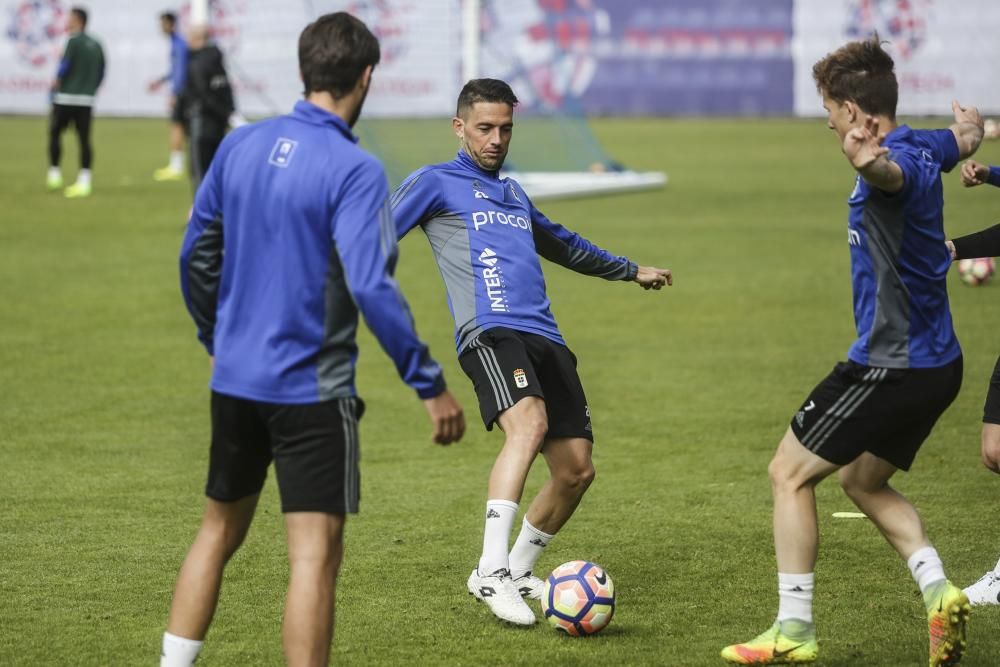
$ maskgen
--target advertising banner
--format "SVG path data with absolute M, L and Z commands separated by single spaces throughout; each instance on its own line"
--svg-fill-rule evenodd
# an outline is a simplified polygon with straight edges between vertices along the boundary
M 527 112 L 557 109 L 581 114 L 624 115 L 816 115 L 823 113 L 811 76 L 811 64 L 846 41 L 863 38 L 876 30 L 890 43 L 900 83 L 901 114 L 947 114 L 952 99 L 1000 112 L 1000 90 L 990 65 L 1000 57 L 1000 4 L 994 0 L 723 0 L 481 0 L 479 74 L 509 80 Z M 286 112 L 302 93 L 297 68 L 297 39 L 302 27 L 322 13 L 344 9 L 362 18 L 379 38 L 383 53 L 365 109 L 370 118 L 450 115 L 460 86 L 463 47 L 462 0 L 304 0 L 295 3 L 264 0 L 210 0 L 212 31 L 226 58 L 240 111 L 252 117 Z M 158 14 L 171 4 L 148 0 L 88 0 L 89 32 L 103 43 L 108 63 L 107 77 L 97 99 L 97 114 L 166 115 L 168 91 L 149 92 L 148 83 L 169 71 L 169 42 L 159 29 Z M 45 114 L 49 107 L 49 91 L 66 39 L 64 27 L 71 0 L 0 0 L 0 112 Z M 176 7 L 185 30 L 191 9 L 187 0 Z
M 799 115 L 823 115 L 822 103 L 812 78 L 813 63 L 849 40 L 862 39 L 877 31 L 894 59 L 899 87 L 899 113 L 905 115 L 949 115 L 953 98 L 987 112 L 1000 112 L 1000 84 L 992 63 L 1000 61 L 1000 4 L 994 0 L 964 0 L 960 2 L 932 0 L 797 0 L 795 4 L 794 36 L 795 76 L 795 112 Z
M 345 9 L 365 20 L 382 42 L 382 56 L 365 109 L 369 116 L 413 116 L 446 114 L 457 97 L 460 59 L 460 14 L 457 0 L 379 0 L 296 2 L 273 2 L 266 0 L 211 0 L 212 33 L 224 54 L 239 108 L 246 115 L 263 116 L 286 112 L 302 94 L 297 65 L 297 39 L 306 24 L 322 13 Z M 89 14 L 88 32 L 102 42 L 107 62 L 107 75 L 96 102 L 96 113 L 108 115 L 166 115 L 169 91 L 150 92 L 147 84 L 169 72 L 169 40 L 160 32 L 158 16 L 170 3 L 121 0 L 89 0 L 86 4 Z M 0 112 L 45 114 L 49 107 L 49 91 L 66 41 L 65 22 L 73 2 L 62 0 L 0 0 Z M 182 33 L 187 29 L 190 6 L 187 1 L 178 8 Z
M 793 103 L 791 46 L 793 22 L 793 0 L 541 0 L 522 2 L 486 2 L 483 35 L 483 74 L 508 79 L 530 108 L 575 105 L 584 113 L 638 115 L 689 114 L 791 114 Z

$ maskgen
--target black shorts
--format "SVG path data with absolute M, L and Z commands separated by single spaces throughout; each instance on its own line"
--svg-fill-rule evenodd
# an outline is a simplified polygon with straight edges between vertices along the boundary
M 460 364 L 475 386 L 483 421 L 487 430 L 491 430 L 499 415 L 525 397 L 536 396 L 544 399 L 548 420 L 547 438 L 583 438 L 593 441 L 590 413 L 582 385 L 576 369 L 576 357 L 568 348 L 543 336 L 497 327 L 481 333 L 459 355 Z
M 869 367 L 850 361 L 840 363 L 813 391 L 791 421 L 791 429 L 803 445 L 822 458 L 837 465 L 846 465 L 866 451 L 887 461 L 904 471 L 909 469 L 919 449 L 938 419 L 957 396 L 962 382 L 963 360 L 959 358 L 943 367 L 924 369 L 892 369 Z
M 334 514 L 357 513 L 359 497 L 359 454 L 357 424 L 364 411 L 363 402 L 357 398 L 345 398 L 310 404 L 293 405 L 258 402 L 212 392 L 211 401 L 212 437 L 206 496 L 222 502 L 231 502 L 260 492 L 263 487 L 268 467 L 273 458 L 283 512 L 324 512 Z
M 984 409 L 983 422 L 993 424 L 1000 424 L 1000 358 L 998 358 L 992 375 L 987 393 Z
M 177 95 L 170 114 L 170 122 L 187 126 L 187 122 L 186 103 L 184 95 Z

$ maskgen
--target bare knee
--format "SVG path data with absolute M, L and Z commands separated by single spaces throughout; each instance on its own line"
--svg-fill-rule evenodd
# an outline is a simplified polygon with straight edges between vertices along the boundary
M 804 490 L 812 491 L 820 481 L 837 470 L 837 465 L 825 460 L 802 445 L 790 427 L 779 443 L 777 450 L 768 467 L 769 476 L 774 494 L 795 494 Z
M 536 452 L 540 449 L 545 439 L 548 429 L 548 421 L 544 402 L 540 399 L 530 397 L 509 410 L 501 416 L 501 424 L 505 432 L 507 442 L 521 448 L 526 448 Z
M 578 495 L 582 495 L 589 487 L 595 479 L 596 471 L 592 463 L 588 460 L 553 472 L 553 477 L 554 481 L 567 490 L 573 492 Z
M 218 520 L 204 521 L 199 533 L 198 539 L 204 543 L 214 552 L 221 554 L 224 560 L 228 561 L 236 552 L 244 541 L 247 531 L 243 525 L 238 525 L 233 522 Z

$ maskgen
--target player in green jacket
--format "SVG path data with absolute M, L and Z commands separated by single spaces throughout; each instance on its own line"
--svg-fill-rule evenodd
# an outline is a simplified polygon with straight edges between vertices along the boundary
M 100 43 L 85 32 L 88 16 L 84 8 L 74 7 L 70 12 L 67 22 L 67 31 L 70 35 L 56 77 L 52 85 L 52 108 L 49 131 L 49 147 L 50 165 L 46 184 L 51 192 L 63 187 L 62 173 L 59 166 L 61 155 L 61 134 L 72 123 L 76 130 L 80 144 L 81 167 L 75 183 L 64 190 L 67 198 L 85 197 L 91 194 L 91 166 L 93 155 L 90 138 L 93 106 L 97 90 L 103 80 L 105 71 L 105 57 Z

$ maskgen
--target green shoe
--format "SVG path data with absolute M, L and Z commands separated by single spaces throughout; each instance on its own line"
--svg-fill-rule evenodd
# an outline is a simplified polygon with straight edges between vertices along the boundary
M 60 190 L 63 186 L 63 179 L 60 173 L 59 175 L 51 175 L 47 176 L 46 185 L 49 192 Z
M 966 627 L 970 614 L 971 608 L 968 598 L 962 590 L 945 580 L 929 589 L 924 597 L 928 612 L 929 644 L 929 667 L 950 667 L 958 665 L 967 646 Z
M 728 646 L 722 650 L 721 656 L 730 663 L 746 665 L 763 665 L 808 663 L 817 660 L 818 648 L 813 625 L 797 619 L 788 619 L 781 622 L 775 622 L 770 629 L 748 642 Z
M 92 192 L 92 186 L 88 184 L 74 183 L 74 184 L 66 188 L 64 194 L 65 198 L 78 198 L 89 197 Z
M 153 175 L 153 179 L 158 182 L 169 181 L 178 181 L 183 179 L 185 175 L 184 171 L 171 168 L 170 166 L 155 169 Z

